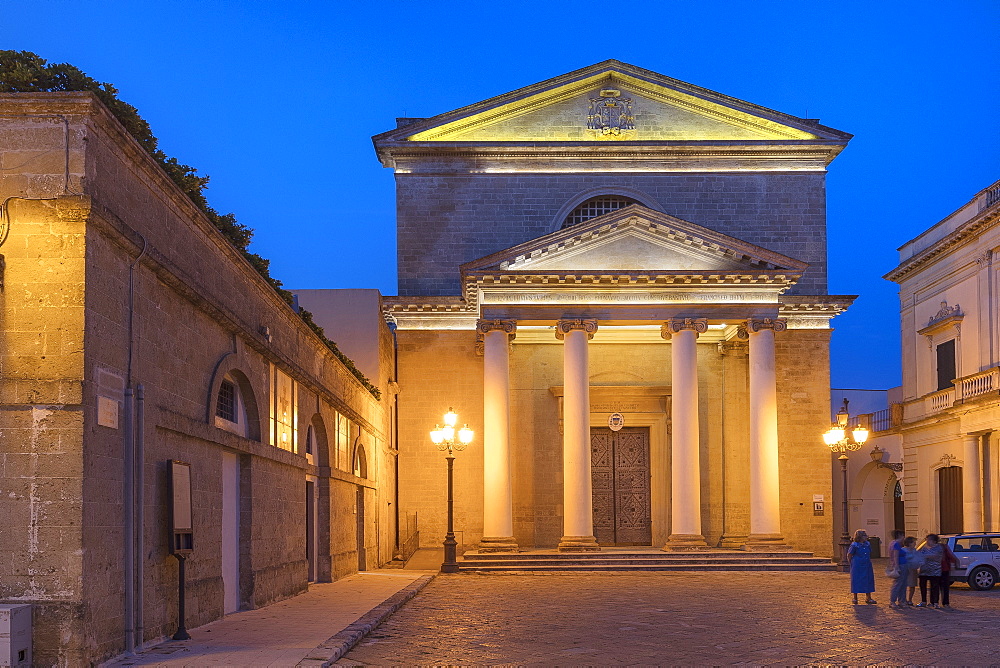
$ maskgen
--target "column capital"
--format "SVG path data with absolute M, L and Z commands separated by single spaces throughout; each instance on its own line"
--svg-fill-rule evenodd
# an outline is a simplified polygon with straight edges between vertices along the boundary
M 477 338 L 482 340 L 486 333 L 493 331 L 502 331 L 508 334 L 508 339 L 513 340 L 516 336 L 517 323 L 513 320 L 494 319 L 490 320 L 486 319 L 479 319 L 476 324 Z
M 760 318 L 749 318 L 738 326 L 737 337 L 741 339 L 748 339 L 750 333 L 756 333 L 765 329 L 769 329 L 775 332 L 786 331 L 788 322 L 784 319 Z
M 491 320 L 485 319 L 478 319 L 476 326 L 476 336 L 475 351 L 477 356 L 483 356 L 485 352 L 485 338 L 486 334 L 492 331 L 501 331 L 507 334 L 508 343 L 514 340 L 516 336 L 517 323 L 513 320 L 509 320 L 495 319 Z
M 694 330 L 696 334 L 707 332 L 708 326 L 708 322 L 706 318 L 678 318 L 667 320 L 661 327 L 661 337 L 669 340 L 673 334 L 687 329 Z
M 565 319 L 557 321 L 555 335 L 557 339 L 562 340 L 568 332 L 575 330 L 581 330 L 587 332 L 588 340 L 593 338 L 594 334 L 598 329 L 598 321 L 595 319 Z

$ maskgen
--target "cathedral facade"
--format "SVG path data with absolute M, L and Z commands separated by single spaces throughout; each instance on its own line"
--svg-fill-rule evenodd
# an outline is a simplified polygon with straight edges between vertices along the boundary
M 399 295 L 382 299 L 385 316 L 395 326 L 398 345 L 400 510 L 419 516 L 421 544 L 436 545 L 445 532 L 445 460 L 427 434 L 450 407 L 477 433 L 473 444 L 455 456 L 455 530 L 463 548 L 500 551 L 537 547 L 581 552 L 631 544 L 681 550 L 715 547 L 804 550 L 831 555 L 830 454 L 819 438 L 829 425 L 829 320 L 848 307 L 853 297 L 827 294 L 825 177 L 828 166 L 851 138 L 845 133 L 616 61 L 608 61 L 428 119 L 397 119 L 397 128 L 373 138 L 378 158 L 396 173 Z

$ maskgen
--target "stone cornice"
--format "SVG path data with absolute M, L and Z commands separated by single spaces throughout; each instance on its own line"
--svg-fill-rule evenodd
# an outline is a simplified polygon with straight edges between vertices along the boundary
M 602 171 L 769 171 L 823 171 L 844 147 L 841 143 L 810 140 L 788 140 L 766 141 L 751 140 L 745 143 L 719 141 L 571 142 L 404 142 L 392 146 L 392 166 L 401 174 L 544 172 L 581 172 L 581 160 L 590 164 L 589 169 Z
M 779 298 L 781 304 L 779 310 L 783 317 L 785 314 L 818 313 L 828 314 L 832 316 L 845 312 L 850 305 L 857 299 L 858 295 L 784 295 Z
M 884 279 L 899 283 L 912 273 L 921 269 L 932 262 L 940 256 L 966 243 L 974 241 L 987 229 L 997 224 L 1000 219 L 1000 201 L 986 208 L 955 230 L 927 248 L 919 252 L 883 276 Z
M 566 274 L 571 272 L 530 267 L 548 259 L 583 251 L 590 245 L 638 237 L 657 244 L 680 251 L 696 253 L 703 258 L 706 268 L 690 270 L 686 273 L 729 274 L 744 272 L 753 273 L 763 270 L 782 270 L 797 277 L 810 266 L 799 260 L 705 227 L 638 204 L 634 204 L 618 210 L 465 263 L 460 266 L 462 273 L 485 272 L 516 275 L 520 272 Z M 576 274 L 622 274 L 679 273 L 666 271 L 666 267 L 640 267 L 627 271 L 580 267 Z
M 782 295 L 779 299 L 781 303 L 779 309 L 779 315 L 786 323 L 788 329 L 830 329 L 829 321 L 834 317 L 846 311 L 857 297 L 856 295 Z
M 561 273 L 541 273 L 510 271 L 501 272 L 486 270 L 466 273 L 467 284 L 515 286 L 527 285 L 562 286 L 612 285 L 625 286 L 703 285 L 708 286 L 735 285 L 772 285 L 788 287 L 801 276 L 801 272 L 790 272 L 786 270 L 777 270 L 746 272 L 718 272 L 713 270 L 698 272 L 688 270 L 651 273 L 645 272 L 591 272 L 584 270 Z

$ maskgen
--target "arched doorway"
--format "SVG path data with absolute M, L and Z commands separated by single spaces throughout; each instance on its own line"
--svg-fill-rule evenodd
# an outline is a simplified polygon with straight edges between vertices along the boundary
M 898 528 L 903 529 L 901 522 L 903 518 L 902 507 L 902 490 L 895 472 L 890 468 L 871 461 L 858 471 L 850 494 L 851 516 L 848 532 L 852 533 L 858 529 L 865 529 L 870 536 L 880 538 L 882 548 L 891 540 L 891 531 Z

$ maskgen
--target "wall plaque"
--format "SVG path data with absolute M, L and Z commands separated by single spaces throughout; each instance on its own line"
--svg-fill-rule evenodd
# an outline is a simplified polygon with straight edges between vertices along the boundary
M 117 429 L 119 424 L 119 403 L 114 399 L 104 396 L 97 396 L 97 422 L 101 426 Z

